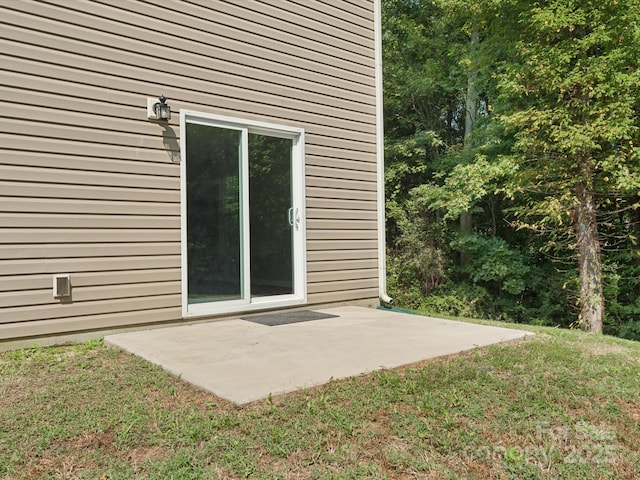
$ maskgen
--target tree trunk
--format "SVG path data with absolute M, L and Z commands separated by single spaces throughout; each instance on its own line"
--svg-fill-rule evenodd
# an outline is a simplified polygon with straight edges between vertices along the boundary
M 604 310 L 604 300 L 602 278 L 602 272 L 601 253 L 595 202 L 587 182 L 583 181 L 576 186 L 576 192 L 578 204 L 575 210 L 574 220 L 578 253 L 578 260 L 581 285 L 579 302 L 580 308 L 580 325 L 584 330 L 594 333 L 602 333 Z M 591 169 L 588 165 L 582 169 Z M 589 178 L 585 174 L 582 178 Z
M 470 137 L 471 132 L 476 122 L 478 96 L 477 93 L 477 77 L 478 75 L 477 68 L 474 64 L 470 70 L 468 76 L 466 103 L 465 127 L 464 134 L 464 149 L 472 148 Z M 471 211 L 466 211 L 461 213 L 459 221 L 460 231 L 462 235 L 472 233 L 473 223 L 473 219 Z M 474 30 L 471 36 L 471 42 L 470 49 L 473 56 L 475 56 L 475 51 L 479 42 L 479 36 L 478 32 Z M 464 250 L 460 250 L 460 262 L 462 266 L 468 264 L 469 260 L 468 256 Z
M 638 209 L 632 210 L 632 222 L 634 233 L 636 239 L 640 239 L 640 208 L 636 208 Z M 635 203 L 640 204 L 640 191 L 636 195 L 635 200 L 632 200 L 631 204 Z M 636 265 L 640 265 L 640 255 L 637 255 L 635 261 Z M 639 286 L 640 289 L 640 283 Z
M 464 139 L 464 148 L 468 148 L 471 146 L 470 141 L 470 134 L 476 122 L 478 104 L 477 82 L 478 72 L 475 58 L 479 42 L 479 33 L 474 30 L 471 35 L 470 48 L 473 63 L 468 74 L 467 81 L 466 109 Z

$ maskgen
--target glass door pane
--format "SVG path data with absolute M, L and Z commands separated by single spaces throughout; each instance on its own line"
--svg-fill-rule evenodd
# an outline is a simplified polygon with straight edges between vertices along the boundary
M 192 123 L 186 123 L 186 171 L 188 290 L 188 304 L 243 299 L 242 213 L 241 190 L 241 150 L 242 130 L 222 128 Z
M 249 168 L 250 248 L 250 274 L 251 296 L 255 297 L 294 294 L 293 257 L 293 231 L 296 214 L 292 202 L 291 162 L 292 158 L 292 139 L 284 138 L 249 133 L 248 140 Z

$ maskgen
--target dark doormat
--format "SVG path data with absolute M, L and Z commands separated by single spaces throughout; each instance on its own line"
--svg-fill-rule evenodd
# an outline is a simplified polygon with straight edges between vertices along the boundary
M 338 317 L 338 315 L 324 313 L 308 310 L 301 310 L 303 311 L 283 312 L 282 313 L 240 318 L 243 320 L 267 326 L 275 326 L 319 320 Z

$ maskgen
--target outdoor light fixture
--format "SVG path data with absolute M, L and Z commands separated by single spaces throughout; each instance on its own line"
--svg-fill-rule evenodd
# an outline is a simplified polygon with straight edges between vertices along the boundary
M 155 116 L 157 120 L 169 120 L 171 117 L 171 111 L 170 107 L 166 102 L 166 97 L 162 94 L 158 99 L 159 101 L 154 104 L 153 109 Z
M 165 121 L 170 120 L 171 116 L 171 110 L 170 106 L 166 103 L 167 99 L 163 94 L 159 98 L 153 97 L 147 97 L 147 119 L 152 120 Z

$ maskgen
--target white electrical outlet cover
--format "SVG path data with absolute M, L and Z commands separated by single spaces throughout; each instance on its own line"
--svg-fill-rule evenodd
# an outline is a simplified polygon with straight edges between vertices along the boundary
M 154 111 L 154 107 L 155 103 L 159 102 L 159 99 L 154 97 L 147 97 L 147 118 L 150 119 L 157 119 L 157 118 Z

